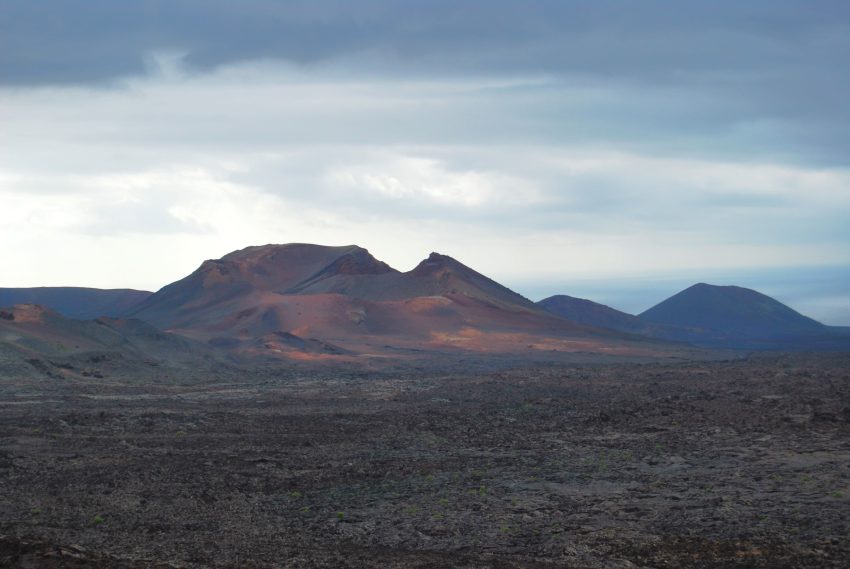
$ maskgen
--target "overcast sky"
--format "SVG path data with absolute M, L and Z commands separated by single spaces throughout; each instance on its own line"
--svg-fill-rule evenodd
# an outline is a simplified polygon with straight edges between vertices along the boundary
M 70 285 L 156 289 L 194 270 L 202 261 L 248 245 L 293 242 L 359 244 L 400 270 L 410 269 L 433 250 L 448 254 L 534 299 L 560 292 L 579 295 L 638 312 L 696 281 L 752 286 L 828 323 L 850 325 L 850 2 L 842 1 L 458 1 L 160 1 L 0 0 L 0 286 Z

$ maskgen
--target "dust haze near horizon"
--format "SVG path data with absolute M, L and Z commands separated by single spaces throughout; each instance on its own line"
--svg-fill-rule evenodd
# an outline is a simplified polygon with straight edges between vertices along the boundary
M 562 292 L 637 312 L 697 281 L 750 286 L 826 323 L 850 325 L 850 80 L 850 7 L 844 2 L 582 2 L 403 2 L 145 1 L 130 3 L 66 1 L 0 2 L 0 286 L 81 286 L 156 289 L 193 271 L 203 261 L 249 245 L 295 242 L 361 245 L 399 270 L 409 270 L 432 251 L 444 252 L 533 299 Z

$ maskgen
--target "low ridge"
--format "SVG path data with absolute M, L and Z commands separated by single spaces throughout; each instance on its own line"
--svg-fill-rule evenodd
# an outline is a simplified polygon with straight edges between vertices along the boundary
M 101 316 L 117 317 L 125 315 L 150 296 L 152 292 L 129 289 L 102 289 L 79 287 L 36 287 L 34 288 L 0 288 L 0 306 L 10 306 L 18 304 L 36 304 L 48 307 L 69 318 L 91 319 Z
M 605 305 L 588 300 L 564 295 L 555 295 L 537 302 L 539 306 L 552 313 L 578 323 L 632 333 L 641 333 L 646 332 L 647 324 L 636 316 L 620 311 Z
M 134 319 L 102 317 L 92 320 L 82 320 L 68 318 L 47 307 L 31 304 L 20 304 L 0 309 L 0 350 L 4 355 L 3 361 L 25 375 L 45 375 L 56 379 L 80 377 L 99 377 L 118 369 L 131 369 L 140 374 L 155 374 L 159 366 L 200 368 L 215 357 L 208 347 L 173 334 L 164 333 L 147 323 Z

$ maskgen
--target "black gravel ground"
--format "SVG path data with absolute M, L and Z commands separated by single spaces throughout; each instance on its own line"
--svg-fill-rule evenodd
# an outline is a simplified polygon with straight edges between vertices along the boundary
M 850 355 L 771 355 L 736 362 L 568 365 L 472 375 L 376 375 L 255 372 L 238 378 L 168 379 L 149 385 L 107 377 L 68 382 L 49 377 L 23 382 L 0 377 L 0 567 L 383 567 L 583 567 L 594 568 L 663 567 L 850 567 Z

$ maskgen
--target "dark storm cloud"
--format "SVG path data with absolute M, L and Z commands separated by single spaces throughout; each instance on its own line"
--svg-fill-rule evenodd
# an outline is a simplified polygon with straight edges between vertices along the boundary
M 0 1 L 0 85 L 105 84 L 151 71 L 151 54 L 160 51 L 180 52 L 187 69 L 203 73 L 227 64 L 261 60 L 283 61 L 306 67 L 324 66 L 366 77 L 549 76 L 568 86 L 597 90 L 596 97 L 562 106 L 555 97 L 540 111 L 541 123 L 526 125 L 536 135 L 565 141 L 633 143 L 668 150 L 673 138 L 683 152 L 767 157 L 772 160 L 847 165 L 850 157 L 850 3 L 843 1 L 698 1 L 586 2 L 560 0 L 463 2 L 436 0 L 417 2 L 362 1 L 174 0 L 119 2 L 112 0 Z
M 717 80 L 729 80 L 737 73 L 787 70 L 812 72 L 846 66 L 850 5 L 841 1 L 682 2 L 654 1 L 631 2 L 554 0 L 465 2 L 434 0 L 419 2 L 360 1 L 174 0 L 119 2 L 112 0 L 2 1 L 2 80 L 6 83 L 45 83 L 99 80 L 143 71 L 147 51 L 167 49 L 186 50 L 189 62 L 201 70 L 247 59 L 276 58 L 305 64 L 372 52 L 385 66 L 396 60 L 399 69 L 457 71 L 559 72 L 620 75 L 640 79 L 676 79 L 695 73 L 716 73 Z

